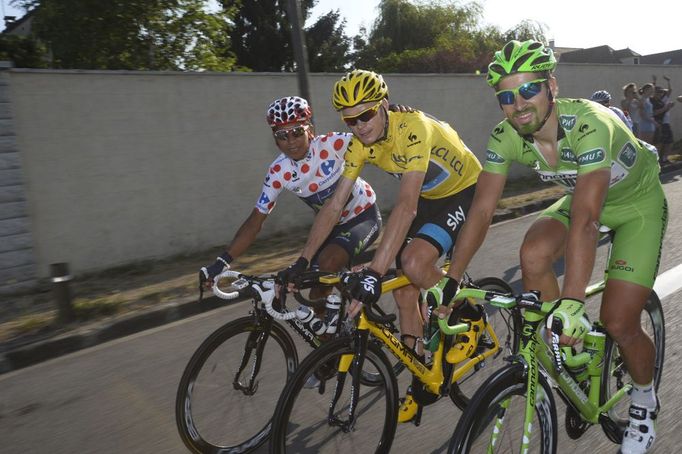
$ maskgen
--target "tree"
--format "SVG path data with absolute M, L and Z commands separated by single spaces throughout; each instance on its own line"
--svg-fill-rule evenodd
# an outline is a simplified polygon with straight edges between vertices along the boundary
M 527 20 L 503 34 L 495 27 L 482 27 L 480 23 L 483 9 L 477 1 L 462 5 L 452 0 L 435 1 L 415 4 L 407 0 L 382 0 L 379 5 L 379 14 L 370 32 L 364 30 L 352 40 L 356 51 L 353 57 L 355 66 L 385 72 L 441 73 L 446 72 L 469 73 L 478 70 L 485 71 L 494 51 L 498 50 L 510 39 L 526 39 L 531 36 L 544 41 L 543 27 Z
M 26 37 L 4 34 L 0 34 L 0 60 L 8 60 L 13 62 L 16 67 L 29 68 L 47 68 L 47 51 L 45 46 L 31 37 Z
M 288 0 L 221 0 L 222 8 L 235 8 L 234 27 L 230 35 L 233 50 L 236 56 L 238 64 L 246 66 L 256 71 L 268 71 L 272 72 L 293 71 L 295 67 L 288 8 Z M 345 70 L 349 62 L 350 38 L 344 34 L 345 21 L 341 21 L 339 11 L 331 11 L 319 18 L 312 26 L 304 30 L 310 72 L 328 72 Z M 315 4 L 315 0 L 300 0 L 303 23 L 309 15 L 309 11 Z
M 309 57 L 308 61 L 311 72 L 342 72 L 346 70 L 349 62 L 349 56 L 351 41 L 349 37 L 344 33 L 345 21 L 340 21 L 340 12 L 337 10 L 328 13 L 320 17 L 315 24 L 305 30 L 307 47 Z
M 213 70 L 230 70 L 235 68 L 235 57 L 229 51 L 229 10 L 212 13 L 205 12 L 206 0 L 17 0 L 13 2 L 29 10 L 37 8 L 34 23 L 34 34 L 42 41 L 46 43 L 53 55 L 52 67 L 61 68 L 96 69 Z

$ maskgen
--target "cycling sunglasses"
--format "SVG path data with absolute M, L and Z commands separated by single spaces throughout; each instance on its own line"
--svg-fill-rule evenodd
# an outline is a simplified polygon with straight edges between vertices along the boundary
M 273 134 L 276 139 L 280 141 L 285 141 L 289 138 L 290 134 L 294 138 L 298 138 L 305 134 L 307 130 L 308 126 L 304 125 L 302 126 L 298 126 L 293 128 L 274 131 Z
M 520 94 L 525 100 L 529 100 L 541 92 L 543 83 L 548 80 L 545 78 L 542 79 L 538 79 L 527 82 L 513 89 L 503 90 L 496 92 L 497 99 L 500 105 L 513 105 L 517 94 Z
M 356 126 L 358 121 L 362 121 L 364 123 L 368 122 L 378 114 L 378 110 L 381 105 L 382 101 L 379 101 L 378 103 L 357 115 L 353 116 L 342 116 L 343 121 L 345 122 L 348 127 L 352 127 Z

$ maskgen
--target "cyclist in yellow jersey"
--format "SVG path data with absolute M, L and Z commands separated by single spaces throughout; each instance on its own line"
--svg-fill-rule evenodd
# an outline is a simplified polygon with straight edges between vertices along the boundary
M 422 344 L 415 341 L 423 335 L 423 323 L 418 303 L 419 289 L 431 287 L 442 278 L 442 271 L 436 265 L 438 259 L 451 250 L 471 203 L 481 166 L 478 160 L 449 125 L 421 112 L 392 112 L 388 110 L 388 88 L 381 75 L 366 70 L 353 70 L 334 84 L 332 102 L 354 135 L 344 156 L 345 168 L 333 196 L 318 213 L 300 258 L 279 275 L 287 283 L 306 267 L 315 252 L 343 212 L 343 208 L 365 163 L 376 165 L 401 180 L 397 200 L 385 227 L 382 240 L 367 268 L 355 273 L 351 291 L 354 300 L 349 311 L 350 316 L 358 312 L 360 304 L 374 304 L 381 294 L 381 278 L 395 259 L 397 268 L 402 269 L 413 284 L 393 293 L 399 309 L 401 333 L 407 345 L 421 353 Z M 401 409 L 401 421 L 410 420 L 417 404 Z

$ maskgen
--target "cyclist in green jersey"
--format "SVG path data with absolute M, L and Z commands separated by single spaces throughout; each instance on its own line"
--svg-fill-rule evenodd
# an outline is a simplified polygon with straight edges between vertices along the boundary
M 640 325 L 640 316 L 657 274 L 662 240 L 667 224 L 667 204 L 658 175 L 659 170 L 655 151 L 636 139 L 630 130 L 604 107 L 588 100 L 557 98 L 558 84 L 553 72 L 557 63 L 551 50 L 535 40 L 511 41 L 496 53 L 488 68 L 487 82 L 495 91 L 500 107 L 507 118 L 494 128 L 488 142 L 487 157 L 466 222 L 459 235 L 450 270 L 443 281 L 458 280 L 483 241 L 505 184 L 508 168 L 513 160 L 534 168 L 543 181 L 551 181 L 566 187 L 568 194 L 542 213 L 526 233 L 520 252 L 524 289 L 540 290 L 543 300 L 558 300 L 547 327 L 561 333 L 560 342 L 574 345 L 589 328 L 583 322 L 585 292 L 594 266 L 600 224 L 615 230 L 612 254 L 600 316 L 610 334 L 619 344 L 634 384 L 630 413 L 630 423 L 625 433 L 621 453 L 642 453 L 650 449 L 655 437 L 655 421 L 659 406 L 653 388 L 655 347 Z M 551 265 L 561 256 L 565 256 L 565 273 L 561 289 Z M 444 295 L 444 304 L 452 299 Z

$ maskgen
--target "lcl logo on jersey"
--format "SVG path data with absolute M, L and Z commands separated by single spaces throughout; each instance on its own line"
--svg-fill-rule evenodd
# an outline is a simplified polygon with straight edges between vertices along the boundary
M 457 210 L 454 214 L 452 213 L 448 213 L 448 218 L 446 222 L 447 226 L 451 228 L 454 232 L 460 224 L 464 222 L 466 218 L 465 214 L 463 210 L 462 206 L 459 206 Z

